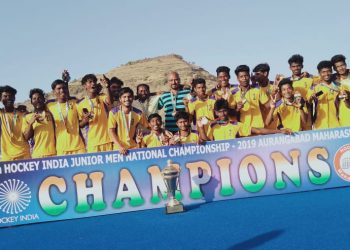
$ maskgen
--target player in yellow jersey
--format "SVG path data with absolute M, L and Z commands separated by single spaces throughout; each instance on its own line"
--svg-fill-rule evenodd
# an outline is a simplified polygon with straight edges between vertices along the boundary
M 22 133 L 22 125 L 24 118 L 24 113 L 23 113 L 14 108 L 15 96 L 18 91 L 10 86 L 6 85 L 0 87 L 0 95 L 4 108 L 0 110 L 1 134 L 1 147 L 2 161 L 9 161 L 26 159 L 30 159 L 30 148 L 28 143 L 25 139 Z
M 216 100 L 221 99 L 229 100 L 228 101 L 230 104 L 232 101 L 232 93 L 233 86 L 230 85 L 229 81 L 231 77 L 230 76 L 230 68 L 226 66 L 221 66 L 216 69 L 218 82 L 217 86 L 207 93 L 209 94 L 209 95 L 214 97 Z
M 302 72 L 304 59 L 301 55 L 296 54 L 291 56 L 288 60 L 289 67 L 293 75 L 289 78 L 292 80 L 295 95 L 300 95 L 305 101 L 307 98 L 307 94 L 308 90 L 312 87 L 314 79 L 307 73 L 309 72 Z M 304 124 L 302 129 L 305 130 L 311 130 L 312 128 L 312 107 L 307 101 L 306 105 L 308 113 L 307 120 L 306 124 Z
M 186 107 L 186 111 L 193 117 L 193 123 L 196 124 L 196 121 L 200 120 L 204 126 L 205 131 L 207 131 L 210 122 L 214 120 L 214 110 L 215 98 L 206 94 L 206 83 L 205 79 L 201 78 L 193 79 L 192 85 L 195 93 L 195 97 L 191 98 L 188 102 L 184 102 Z
M 313 79 L 310 76 L 308 72 L 303 72 L 302 70 L 304 66 L 303 67 L 304 57 L 298 54 L 296 54 L 291 56 L 288 60 L 289 67 L 292 73 L 290 79 L 293 83 L 294 92 L 295 91 L 300 93 L 302 98 L 306 99 L 307 93 L 313 83 Z
M 171 141 L 174 144 L 182 144 L 195 143 L 199 143 L 200 141 L 199 135 L 197 131 L 191 130 L 190 116 L 188 112 L 182 111 L 178 111 L 175 116 L 176 124 L 179 130 L 174 135 L 174 136 Z
M 336 102 L 338 110 L 338 114 L 340 126 L 350 126 L 350 89 L 348 88 L 347 88 L 340 91 Z
M 350 88 L 350 71 L 347 67 L 346 61 L 346 57 L 343 55 L 339 54 L 332 57 L 331 60 L 333 67 L 333 68 L 336 72 L 335 76 L 334 74 L 335 79 L 333 79 L 337 82 L 339 82 L 343 85 L 349 88 Z
M 271 97 L 276 95 L 277 92 L 278 94 L 278 82 L 284 77 L 281 75 L 276 75 L 275 81 L 270 81 L 269 79 L 270 67 L 267 63 L 261 63 L 254 67 L 252 76 L 251 77 L 252 87 L 257 88 L 255 87 L 259 87 L 260 91 L 261 91 L 265 92 L 268 98 L 271 99 Z M 270 108 L 269 105 L 259 104 L 260 108 L 262 117 L 262 119 L 264 122 L 266 118 Z M 278 125 L 276 121 L 275 121 L 265 128 L 277 129 L 277 125 Z
M 174 136 L 171 132 L 166 130 L 162 128 L 162 119 L 160 115 L 156 113 L 154 113 L 148 116 L 148 123 L 150 127 L 150 132 L 144 135 L 140 129 L 137 133 L 136 141 L 137 143 L 139 148 L 144 147 L 150 148 L 155 147 L 157 147 L 169 145 L 170 141 L 170 139 Z
M 239 65 L 235 71 L 239 85 L 233 92 L 234 102 L 234 106 L 236 107 L 236 111 L 240 113 L 240 117 L 239 121 L 247 126 L 259 128 L 264 128 L 264 123 L 261 109 L 261 105 L 264 105 L 268 110 L 270 107 L 269 102 L 270 100 L 265 91 L 260 88 L 260 86 L 252 87 L 250 84 L 250 70 L 248 66 L 244 65 Z
M 270 94 L 269 91 L 273 89 L 271 88 L 274 84 L 274 82 L 269 80 L 269 76 L 270 68 L 269 64 L 265 63 L 261 63 L 261 64 L 256 65 L 253 70 L 253 73 L 251 77 L 252 86 L 255 87 L 258 85 L 258 86 L 266 91 L 268 95 Z
M 112 77 L 109 81 L 109 89 L 111 96 L 112 102 L 112 106 L 115 107 L 119 106 L 119 93 L 124 84 L 123 81 L 116 77 Z
M 209 130 L 207 134 L 204 133 L 203 126 L 199 121 L 198 126 L 201 139 L 205 141 L 212 140 L 216 140 L 214 141 L 233 139 L 239 136 L 243 137 L 245 136 L 249 136 L 253 134 L 258 135 L 279 133 L 288 134 L 292 133 L 289 129 L 279 130 L 270 129 L 264 128 L 255 128 L 240 122 L 234 122 L 229 120 L 228 115 L 229 106 L 226 100 L 221 99 L 221 100 L 216 101 L 214 109 L 216 114 L 218 118 L 210 124 Z
M 335 76 L 335 80 L 336 82 L 340 82 L 344 89 L 339 95 L 338 98 L 339 96 L 337 103 L 339 116 L 339 120 L 340 126 L 350 126 L 350 107 L 349 102 L 350 92 L 349 94 L 350 86 L 350 72 L 347 68 L 346 60 L 345 56 L 341 55 L 336 55 L 332 57 L 331 61 L 333 65 L 333 68 L 336 72 Z
M 308 102 L 314 102 L 315 109 L 314 112 L 314 129 L 336 128 L 340 126 L 337 114 L 338 111 L 336 102 L 340 91 L 346 89 L 339 83 L 332 81 L 332 63 L 329 61 L 321 61 L 317 67 L 320 77 L 320 83 L 311 87 L 308 92 L 307 97 Z
M 32 152 L 32 158 L 40 158 L 52 156 L 56 156 L 56 143 L 54 122 L 53 117 L 46 107 L 45 103 L 45 99 L 43 90 L 35 88 L 35 89 L 30 90 L 30 94 L 29 96 L 32 104 L 34 108 L 34 112 L 30 113 L 26 115 L 23 123 L 22 130 L 25 140 L 33 139 L 34 145 Z
M 79 121 L 77 107 L 75 98 L 69 97 L 68 84 L 63 81 L 58 79 L 53 82 L 51 86 L 56 99 L 48 101 L 47 106 L 49 110 L 52 114 L 54 118 L 55 124 L 56 148 L 57 154 L 58 156 L 62 155 L 77 154 L 86 152 L 85 147 L 82 136 L 80 132 L 79 125 Z
M 96 152 L 111 151 L 113 147 L 108 132 L 108 117 L 109 107 L 111 107 L 111 100 L 110 95 L 109 84 L 107 81 L 103 86 L 107 88 L 107 95 L 100 95 L 96 76 L 93 74 L 86 74 L 82 79 L 82 84 L 85 88 L 87 95 L 82 99 L 78 103 L 78 113 L 80 122 L 79 124 L 80 128 L 84 129 L 86 133 L 87 152 Z
M 294 132 L 301 131 L 303 125 L 305 125 L 307 120 L 307 110 L 305 106 L 305 102 L 303 98 L 299 97 L 295 98 L 293 94 L 293 82 L 288 78 L 283 78 L 279 83 L 279 91 L 283 98 L 276 102 L 275 101 L 271 102 L 271 108 L 265 122 L 267 126 L 275 120 L 279 122 L 278 128 L 288 128 Z
M 115 107 L 109 112 L 108 123 L 108 129 L 110 137 L 113 143 L 113 149 L 118 150 L 122 154 L 127 154 L 128 149 L 137 148 L 137 144 L 135 140 L 138 126 L 148 127 L 148 124 L 144 114 L 139 110 L 133 107 L 132 104 L 134 97 L 134 93 L 129 87 L 125 87 L 121 89 L 119 95 L 120 107 Z

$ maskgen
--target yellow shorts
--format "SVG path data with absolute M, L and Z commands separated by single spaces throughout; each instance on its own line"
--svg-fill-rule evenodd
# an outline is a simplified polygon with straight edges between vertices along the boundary
M 58 154 L 55 153 L 51 153 L 53 154 L 41 154 L 43 155 L 37 154 L 38 155 L 32 154 L 32 155 L 33 160 L 35 158 L 43 158 L 55 156 Z
M 86 153 L 86 152 L 85 148 L 82 148 L 80 149 L 68 151 L 57 151 L 57 156 L 67 155 L 80 154 Z
M 31 159 L 31 157 L 29 152 L 27 152 L 22 155 L 12 157 L 10 156 L 2 155 L 1 161 L 11 161 L 20 160 Z
M 108 143 L 95 146 L 88 146 L 87 151 L 88 153 L 99 152 L 112 151 L 113 147 L 113 146 L 112 142 Z

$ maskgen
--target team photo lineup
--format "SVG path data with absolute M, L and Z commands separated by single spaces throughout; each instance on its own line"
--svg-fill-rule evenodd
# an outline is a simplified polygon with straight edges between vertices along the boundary
M 167 91 L 153 92 L 147 84 L 143 83 L 138 84 L 135 90 L 125 86 L 122 80 L 116 77 L 108 78 L 103 75 L 100 80 L 93 74 L 87 74 L 80 81 L 85 90 L 85 97 L 79 100 L 69 94 L 70 75 L 66 69 L 62 74 L 62 79 L 53 80 L 51 86 L 54 99 L 46 100 L 44 91 L 37 88 L 30 89 L 29 97 L 34 112 L 27 112 L 25 105 L 15 106 L 16 89 L 8 85 L 0 87 L 1 102 L 4 103 L 0 113 L 1 125 L 1 149 L 2 161 L 9 161 L 115 150 L 124 155 L 131 149 L 157 147 L 233 139 L 239 137 L 280 133 L 290 135 L 299 131 L 323 129 L 350 126 L 350 73 L 344 55 L 335 55 L 329 60 L 320 61 L 315 67 L 319 75 L 311 75 L 303 69 L 303 57 L 297 54 L 292 56 L 287 60 L 290 70 L 290 77 L 278 74 L 274 77 L 269 76 L 270 68 L 267 63 L 261 63 L 251 69 L 246 65 L 239 65 L 233 70 L 226 66 L 221 66 L 216 69 L 217 79 L 216 87 L 208 89 L 204 78 L 195 78 L 189 83 L 182 83 L 177 72 L 167 72 Z

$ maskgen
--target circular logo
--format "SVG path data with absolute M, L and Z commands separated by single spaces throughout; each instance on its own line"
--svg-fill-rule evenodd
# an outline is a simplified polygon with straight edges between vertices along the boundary
M 334 166 L 337 173 L 340 177 L 346 181 L 350 182 L 350 144 L 348 144 L 343 146 L 339 149 L 337 151 L 334 158 Z
M 28 186 L 23 181 L 16 179 L 10 179 L 1 183 L 0 184 L 0 208 L 2 212 L 9 214 L 17 214 L 23 212 L 29 205 L 31 197 L 31 192 Z

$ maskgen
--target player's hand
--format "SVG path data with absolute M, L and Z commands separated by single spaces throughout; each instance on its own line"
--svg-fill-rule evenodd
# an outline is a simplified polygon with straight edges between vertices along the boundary
M 290 129 L 286 128 L 282 128 L 281 130 L 280 128 L 280 133 L 284 134 L 289 135 L 293 134 L 293 131 Z
M 305 71 L 306 72 L 302 72 L 301 74 L 301 78 L 309 78 L 310 76 L 310 74 L 309 73 Z
M 171 145 L 170 142 L 170 140 L 174 137 L 173 133 L 169 132 L 171 131 L 165 130 L 164 131 L 161 136 L 160 138 L 162 142 L 163 145 Z
M 311 100 L 317 101 L 318 99 L 318 95 L 317 97 L 316 92 L 314 92 L 311 97 Z
M 82 120 L 84 123 L 88 123 L 91 118 L 92 120 L 93 116 L 91 113 L 92 112 L 84 112 L 84 110 L 82 116 Z
M 200 138 L 199 138 L 197 142 L 197 145 L 201 145 L 205 144 L 205 141 Z
M 343 100 L 348 99 L 348 94 L 345 90 L 341 90 L 338 95 L 338 98 Z
M 101 83 L 103 87 L 108 88 L 109 88 L 110 84 L 110 79 L 108 78 L 103 74 L 103 76 L 104 77 L 100 78 L 100 83 Z
M 137 144 L 141 144 L 143 137 L 143 133 L 141 129 L 137 129 L 136 136 L 136 142 Z
M 123 155 L 127 155 L 128 154 L 128 150 L 124 147 L 120 146 L 119 151 L 119 153 Z
M 168 131 L 169 130 L 164 130 L 164 134 L 170 138 L 174 137 L 173 136 L 172 132 Z
M 178 136 L 172 136 L 174 137 L 170 138 L 169 143 L 171 145 L 176 145 L 181 144 L 180 137 Z
M 271 99 L 270 104 L 270 109 L 275 109 L 276 107 L 276 96 L 275 96 Z
M 284 79 L 284 75 L 280 74 L 277 74 L 274 81 L 274 86 L 277 86 L 277 88 L 279 84 L 282 79 Z
M 293 101 L 292 106 L 299 109 L 301 108 L 301 104 L 296 102 L 294 102 Z
M 159 138 L 163 146 L 164 145 L 169 145 L 169 137 L 164 134 L 166 133 L 161 133 L 160 138 Z
M 244 104 L 241 100 L 237 102 L 236 111 L 238 112 L 243 108 Z
M 185 106 L 188 106 L 189 102 L 190 101 L 186 98 L 183 98 L 183 102 Z
M 41 118 L 41 115 L 37 113 L 34 113 L 34 114 L 30 120 L 29 123 L 31 125 L 33 125 L 35 121 L 40 122 Z

